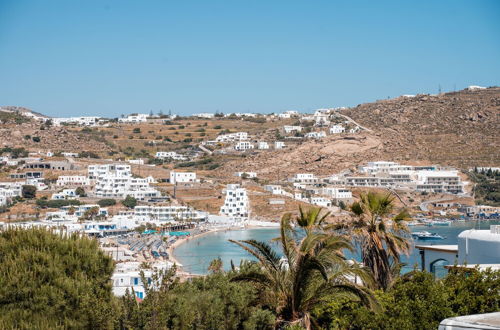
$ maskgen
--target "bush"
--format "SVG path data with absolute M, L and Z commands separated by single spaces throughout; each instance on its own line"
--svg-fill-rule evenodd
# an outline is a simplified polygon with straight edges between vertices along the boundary
M 41 198 L 36 201 L 36 205 L 42 208 L 60 208 L 66 206 L 75 205 L 80 205 L 81 203 L 80 201 L 76 200 L 67 199 L 63 200 L 49 200 Z
M 122 202 L 122 204 L 128 208 L 134 208 L 137 204 L 137 199 L 129 195 L 127 195 L 125 199 Z
M 0 233 L 0 268 L 2 272 L 0 279 L 0 328 L 7 329 L 17 328 L 28 329 L 83 328 L 112 328 L 117 311 L 113 302 L 110 279 L 113 272 L 113 261 L 101 251 L 97 241 L 80 235 L 61 236 L 42 229 L 9 229 Z
M 37 190 L 35 186 L 31 185 L 23 185 L 22 188 L 22 197 L 26 199 L 32 199 L 36 197 L 36 192 Z
M 114 199 L 102 199 L 97 202 L 97 203 L 100 207 L 104 207 L 116 205 L 116 200 Z
M 42 139 L 38 136 L 35 136 L 32 138 L 33 142 L 39 143 L 41 140 Z
M 80 197 L 85 197 L 86 195 L 85 190 L 81 187 L 77 187 L 75 191 L 76 194 Z
M 96 153 L 89 151 L 83 151 L 79 153 L 79 157 L 82 158 L 92 158 L 96 159 L 100 158 Z
M 137 133 L 135 134 L 141 133 L 141 129 L 137 127 L 133 129 L 133 133 Z

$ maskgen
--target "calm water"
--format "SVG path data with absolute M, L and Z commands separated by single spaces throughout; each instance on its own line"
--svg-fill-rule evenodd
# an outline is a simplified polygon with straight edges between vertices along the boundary
M 182 264 L 185 271 L 196 274 L 206 274 L 211 260 L 220 257 L 224 264 L 224 269 L 229 270 L 231 259 L 237 267 L 242 259 L 254 259 L 248 253 L 238 246 L 228 241 L 229 239 L 238 240 L 244 240 L 253 239 L 268 242 L 278 249 L 278 244 L 269 241 L 280 235 L 278 228 L 260 228 L 258 229 L 236 230 L 211 233 L 198 238 L 193 238 L 175 249 L 174 254 L 177 259 Z M 489 229 L 490 224 L 500 224 L 500 222 L 487 221 L 483 221 L 478 224 L 471 222 L 454 223 L 450 226 L 439 226 L 429 227 L 419 226 L 411 227 L 411 231 L 427 231 L 435 233 L 445 237 L 445 240 L 427 241 L 415 241 L 416 244 L 426 245 L 437 244 L 457 244 L 457 236 L 463 231 L 470 228 L 483 229 Z M 415 265 L 420 263 L 420 258 L 418 250 L 414 249 L 412 254 L 404 260 L 408 265 L 406 271 L 411 270 Z M 357 256 L 347 255 L 351 258 Z

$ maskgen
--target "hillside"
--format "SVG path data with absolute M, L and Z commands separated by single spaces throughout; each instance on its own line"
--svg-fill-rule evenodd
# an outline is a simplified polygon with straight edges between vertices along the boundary
M 414 164 L 434 164 L 450 165 L 465 169 L 474 166 L 498 165 L 500 161 L 500 139 L 498 135 L 500 128 L 500 88 L 489 88 L 481 90 L 448 93 L 437 96 L 419 95 L 412 97 L 403 97 L 363 104 L 356 107 L 342 110 L 340 114 L 350 117 L 359 124 L 371 130 L 358 133 L 338 136 L 331 136 L 318 140 L 307 141 L 293 148 L 286 150 L 255 154 L 229 163 L 217 172 L 221 176 L 230 171 L 245 171 L 258 170 L 262 177 L 272 180 L 291 176 L 301 171 L 324 175 L 334 173 L 369 161 L 380 160 L 392 160 Z

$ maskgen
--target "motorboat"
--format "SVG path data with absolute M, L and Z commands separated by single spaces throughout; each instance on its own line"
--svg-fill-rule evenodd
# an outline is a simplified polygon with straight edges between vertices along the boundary
M 426 231 L 423 231 L 419 232 L 414 232 L 413 231 L 412 236 L 414 239 L 423 240 L 440 240 L 444 239 L 444 237 L 436 233 L 431 233 Z
M 451 221 L 445 220 L 436 220 L 432 222 L 432 225 L 437 226 L 449 226 L 451 225 Z

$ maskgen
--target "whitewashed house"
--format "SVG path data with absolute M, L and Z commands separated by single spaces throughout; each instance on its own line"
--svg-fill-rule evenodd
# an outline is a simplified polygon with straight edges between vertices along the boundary
M 297 173 L 293 178 L 293 182 L 295 183 L 310 184 L 314 184 L 318 182 L 318 179 L 314 174 L 310 173 Z
M 326 198 L 317 196 L 314 196 L 310 198 L 310 203 L 321 207 L 331 207 L 332 205 L 332 201 Z
M 306 138 L 311 138 L 318 139 L 326 137 L 326 133 L 324 131 L 320 131 L 316 132 L 316 131 L 314 132 L 310 132 L 305 135 Z
M 132 176 L 130 165 L 118 164 L 108 164 L 104 165 L 89 165 L 88 170 L 90 180 L 95 180 L 94 194 L 98 197 L 121 198 L 125 198 L 129 195 L 137 199 L 142 200 L 161 196 L 160 192 L 149 185 L 155 180 L 151 178 L 137 178 Z
M 295 117 L 299 117 L 299 112 L 294 110 L 287 110 L 289 111 L 285 111 L 277 116 L 281 119 L 287 119 Z
M 249 201 L 246 189 L 241 187 L 239 184 L 228 184 L 225 190 L 226 195 L 224 203 L 220 210 L 220 214 L 231 218 L 244 219 L 249 218 Z
M 288 134 L 295 132 L 302 132 L 302 129 L 304 129 L 300 126 L 294 126 L 284 125 L 283 128 L 285 133 Z
M 273 194 L 277 195 L 281 195 L 283 194 L 283 190 L 281 186 L 279 185 L 265 185 L 264 188 L 267 191 L 271 192 Z
M 187 160 L 190 159 L 186 156 L 178 153 L 174 151 L 168 152 L 164 151 L 160 151 L 155 154 L 155 158 L 160 159 L 169 159 L 179 161 L 181 161 Z
M 134 218 L 140 222 L 158 222 L 163 223 L 168 222 L 172 223 L 178 221 L 186 222 L 187 221 L 193 221 L 197 222 L 201 221 L 205 221 L 208 216 L 207 212 L 198 211 L 188 206 L 176 205 L 170 205 L 166 206 L 160 205 L 137 205 L 134 209 Z
M 88 186 L 90 185 L 90 181 L 88 177 L 84 176 L 76 175 L 72 176 L 59 176 L 56 182 L 57 187 L 58 186 Z
M 332 125 L 329 129 L 330 134 L 337 134 L 344 133 L 346 128 L 341 125 Z
M 214 141 L 219 142 L 230 142 L 243 141 L 248 140 L 248 133 L 246 132 L 235 132 L 237 133 L 224 134 L 217 136 L 216 140 Z
M 118 120 L 119 122 L 128 123 L 138 123 L 147 122 L 147 118 L 150 116 L 147 114 L 131 114 L 124 118 L 119 118 Z
M 246 176 L 244 177 L 248 178 L 255 178 L 257 177 L 257 173 L 255 172 L 237 172 L 236 171 L 235 176 L 240 177 Z
M 268 143 L 264 141 L 260 141 L 262 142 L 258 142 L 258 149 L 261 150 L 268 150 L 270 148 Z
M 6 205 L 10 203 L 12 199 L 19 196 L 20 198 L 22 195 L 22 187 L 23 183 L 21 182 L 0 182 L 0 206 Z
M 254 145 L 251 143 L 247 141 L 238 141 L 234 147 L 234 149 L 240 151 L 244 151 L 254 149 Z
M 213 113 L 199 113 L 191 115 L 194 117 L 209 119 L 213 119 L 215 116 L 215 114 Z
M 138 299 L 144 299 L 147 295 L 143 281 L 142 283 L 141 271 L 143 272 L 144 278 L 153 289 L 160 283 L 155 283 L 153 274 L 156 272 L 163 271 L 163 273 L 172 266 L 172 262 L 159 262 L 152 265 L 147 269 L 142 269 L 140 262 L 132 261 L 128 262 L 123 262 L 117 263 L 113 274 L 111 278 L 112 282 L 112 290 L 114 295 L 119 296 L 124 296 L 128 290 L 131 295 L 133 292 Z
M 76 189 L 64 189 L 60 192 L 52 194 L 51 199 L 54 200 L 55 200 L 74 199 L 78 197 L 77 192 L 76 194 Z
M 346 188 L 336 187 L 326 187 L 322 189 L 322 194 L 326 195 L 337 201 L 351 201 L 353 198 L 352 193 L 353 192 Z
M 54 126 L 60 126 L 63 124 L 74 124 L 82 126 L 95 126 L 99 123 L 98 122 L 101 117 L 97 117 L 90 116 L 86 117 L 80 117 L 58 118 L 52 118 L 52 122 Z
M 172 184 L 183 183 L 193 183 L 197 181 L 195 172 L 185 172 L 171 171 L 170 174 L 170 181 L 168 181 Z
M 284 149 L 286 147 L 285 142 L 281 141 L 275 141 L 275 149 Z

